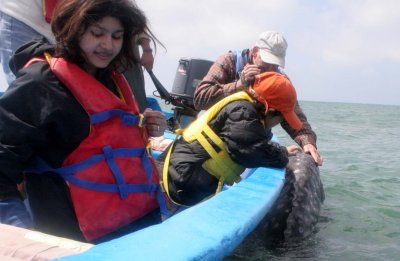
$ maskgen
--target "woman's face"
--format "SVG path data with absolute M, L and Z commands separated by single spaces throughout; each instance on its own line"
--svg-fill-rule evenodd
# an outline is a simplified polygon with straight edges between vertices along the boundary
M 82 54 L 86 61 L 84 67 L 90 74 L 94 75 L 98 69 L 107 67 L 110 63 L 119 53 L 122 47 L 124 30 L 119 20 L 113 17 L 107 16 L 87 28 L 87 29 L 80 39 L 80 46 Z

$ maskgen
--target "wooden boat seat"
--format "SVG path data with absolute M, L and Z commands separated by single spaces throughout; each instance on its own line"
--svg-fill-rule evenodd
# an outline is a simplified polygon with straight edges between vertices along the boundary
M 93 246 L 92 244 L 85 243 L 64 238 L 54 236 L 35 231 L 3 224 L 0 224 L 0 260 L 5 261 L 16 261 L 25 260 L 44 261 L 64 256 L 73 255 L 85 251 Z

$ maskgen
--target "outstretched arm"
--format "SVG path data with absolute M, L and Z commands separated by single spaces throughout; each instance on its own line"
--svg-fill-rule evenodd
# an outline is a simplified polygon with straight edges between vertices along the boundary
M 318 151 L 316 145 L 317 136 L 316 135 L 308 121 L 306 116 L 297 101 L 295 111 L 297 115 L 303 124 L 301 129 L 297 130 L 291 128 L 289 124 L 285 121 L 282 122 L 281 125 L 293 140 L 294 140 L 303 148 L 304 152 L 309 153 L 313 158 L 317 165 L 322 166 L 323 160 Z

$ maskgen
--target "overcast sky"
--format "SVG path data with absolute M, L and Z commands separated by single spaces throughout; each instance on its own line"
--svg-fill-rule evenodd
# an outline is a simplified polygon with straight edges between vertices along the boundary
M 171 89 L 180 57 L 202 58 L 214 61 L 217 57 L 231 49 L 247 48 L 252 47 L 261 31 L 274 30 L 281 32 L 287 40 L 289 45 L 287 52 L 285 70 L 296 87 L 299 100 L 391 104 L 400 105 L 400 0 L 326 0 L 322 1 L 306 0 L 254 0 L 250 1 L 228 0 L 137 0 L 138 4 L 147 14 L 152 30 L 167 48 L 166 52 L 159 47 L 156 57 L 154 72 L 167 89 Z M 149 80 L 147 86 L 154 88 Z
M 327 0 L 323 1 L 305 0 L 253 0 L 249 1 L 229 0 L 136 0 L 147 16 L 152 30 L 166 47 L 166 51 L 159 46 L 156 56 L 154 72 L 167 89 L 171 90 L 179 59 L 183 57 L 201 58 L 214 61 L 217 57 L 231 49 L 251 48 L 261 32 L 267 30 L 275 30 L 281 32 L 287 40 L 289 45 L 287 52 L 285 70 L 296 87 L 299 100 L 388 104 L 400 105 L 400 0 Z M 146 81 L 150 92 L 155 88 L 147 76 Z M 5 89 L 3 83 L 0 89 Z

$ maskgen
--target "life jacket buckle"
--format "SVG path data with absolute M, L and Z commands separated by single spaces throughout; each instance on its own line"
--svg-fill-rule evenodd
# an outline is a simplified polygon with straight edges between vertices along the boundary
M 149 144 L 147 144 L 146 149 L 147 155 L 148 153 L 149 158 L 152 158 L 152 148 L 150 142 Z
M 140 117 L 138 126 L 141 127 L 143 126 L 145 122 L 145 118 L 143 114 L 139 114 L 139 118 Z

